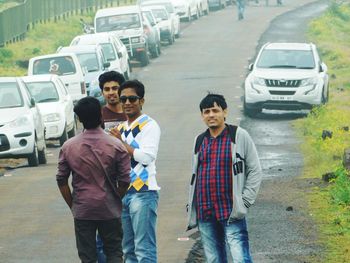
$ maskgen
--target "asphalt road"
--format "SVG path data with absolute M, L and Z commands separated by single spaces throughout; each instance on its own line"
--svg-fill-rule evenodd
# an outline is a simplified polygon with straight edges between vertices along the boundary
M 229 123 L 240 123 L 250 130 L 261 152 L 267 152 L 263 147 L 274 146 L 274 135 L 281 137 L 279 131 L 288 132 L 290 117 L 283 116 L 278 120 L 271 120 L 265 112 L 258 120 L 245 119 L 242 115 L 242 106 L 241 97 L 243 93 L 242 86 L 248 62 L 254 57 L 259 38 L 268 27 L 274 17 L 312 1 L 313 0 L 285 0 L 283 7 L 248 6 L 246 12 L 246 20 L 237 21 L 236 11 L 232 6 L 212 13 L 207 16 L 183 26 L 181 36 L 172 47 L 164 47 L 162 55 L 145 68 L 136 68 L 132 76 L 144 82 L 146 87 L 145 105 L 143 110 L 157 120 L 162 130 L 161 143 L 157 163 L 158 179 L 161 186 L 158 229 L 159 262 L 176 263 L 184 262 L 195 241 L 182 239 L 190 234 L 185 232 L 186 224 L 185 204 L 187 200 L 188 184 L 190 174 L 191 150 L 194 136 L 205 128 L 200 117 L 198 103 L 208 90 L 225 95 L 229 104 Z M 50 143 L 48 164 L 37 168 L 30 168 L 23 166 L 7 170 L 5 176 L 0 178 L 0 262 L 8 263 L 15 262 L 78 262 L 75 244 L 72 216 L 61 197 L 56 185 L 55 176 L 59 146 Z M 268 207 L 258 205 L 270 196 L 265 193 L 253 209 L 249 218 L 251 229 L 252 253 L 257 262 L 295 262 L 293 261 L 272 261 L 268 244 L 276 247 L 273 253 L 277 254 L 278 243 L 270 243 L 264 232 L 264 226 L 270 224 L 271 214 L 265 212 Z M 276 170 L 266 160 L 272 159 L 273 153 L 262 156 L 264 169 Z M 279 163 L 288 161 L 289 155 L 277 157 Z M 296 151 L 294 146 L 290 146 L 290 152 Z M 274 239 L 272 231 L 268 237 Z M 274 122 L 274 127 L 268 126 Z

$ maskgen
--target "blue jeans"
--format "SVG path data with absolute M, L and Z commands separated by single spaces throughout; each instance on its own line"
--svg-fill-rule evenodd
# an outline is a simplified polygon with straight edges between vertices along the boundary
M 123 232 L 124 232 L 122 244 L 125 262 L 126 263 L 157 263 L 156 227 L 158 202 L 159 196 L 157 191 L 144 191 L 146 192 L 132 193 L 127 193 L 123 199 L 122 222 Z
M 239 0 L 237 1 L 236 1 L 238 13 L 238 19 L 240 20 L 244 18 L 244 14 L 245 6 L 244 0 Z
M 103 250 L 103 243 L 101 238 L 99 234 L 97 232 L 96 241 L 97 257 L 97 262 L 100 263 L 106 263 L 106 257 Z
M 252 263 L 252 261 L 249 250 L 249 245 L 247 227 L 245 219 L 237 220 L 230 223 L 226 221 L 217 221 L 216 219 L 212 219 L 209 221 L 199 221 L 198 224 L 202 242 L 206 258 L 208 263 L 227 263 L 228 261 L 226 251 L 226 244 L 229 249 L 234 263 Z

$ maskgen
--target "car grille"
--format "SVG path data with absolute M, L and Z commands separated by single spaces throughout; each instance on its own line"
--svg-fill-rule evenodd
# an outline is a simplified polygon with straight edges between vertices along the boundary
M 269 87 L 299 87 L 301 83 L 301 80 L 279 80 L 269 79 L 265 79 L 265 84 Z
M 9 150 L 10 148 L 9 142 L 6 135 L 0 134 L 0 152 L 3 151 Z
M 270 89 L 269 93 L 273 95 L 294 95 L 295 93 L 295 91 L 271 91 Z

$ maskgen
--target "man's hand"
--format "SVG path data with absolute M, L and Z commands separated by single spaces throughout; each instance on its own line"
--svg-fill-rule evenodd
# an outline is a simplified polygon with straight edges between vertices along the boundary
M 120 131 L 115 127 L 111 129 L 110 130 L 110 135 L 111 135 L 119 139 L 120 140 L 122 140 Z

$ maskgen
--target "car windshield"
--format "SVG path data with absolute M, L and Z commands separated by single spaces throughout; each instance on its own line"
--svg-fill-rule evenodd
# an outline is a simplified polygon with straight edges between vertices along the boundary
M 103 43 L 102 45 L 101 43 L 103 53 L 107 61 L 114 61 L 116 58 L 115 52 L 111 43 Z
M 34 98 L 37 103 L 52 102 L 58 101 L 59 97 L 55 86 L 53 82 L 49 81 L 45 82 L 34 82 L 26 83 L 27 88 L 32 97 Z
M 23 105 L 23 99 L 19 88 L 15 82 L 11 82 L 9 83 L 0 83 L 0 108 L 5 108 L 22 107 Z
M 39 59 L 34 62 L 33 69 L 33 75 L 46 74 L 66 75 L 75 74 L 76 70 L 72 57 L 68 56 L 62 56 L 60 57 L 55 57 L 49 58 Z
M 311 69 L 315 68 L 315 63 L 312 51 L 310 50 L 263 50 L 258 61 L 256 65 L 259 68 L 288 68 L 307 69 Z
M 152 11 L 154 15 L 157 19 L 159 18 L 163 20 L 168 20 L 168 16 L 165 10 L 163 9 L 152 9 Z
M 103 17 L 97 18 L 96 23 L 96 32 L 105 32 L 117 30 L 122 30 L 126 29 L 139 28 L 141 27 L 140 16 L 136 13 L 132 13 L 130 14 L 115 15 L 113 16 Z
M 96 53 L 84 53 L 80 54 L 77 54 L 78 59 L 80 64 L 82 68 L 86 68 L 87 72 L 95 72 L 99 70 L 100 69 L 98 59 Z

